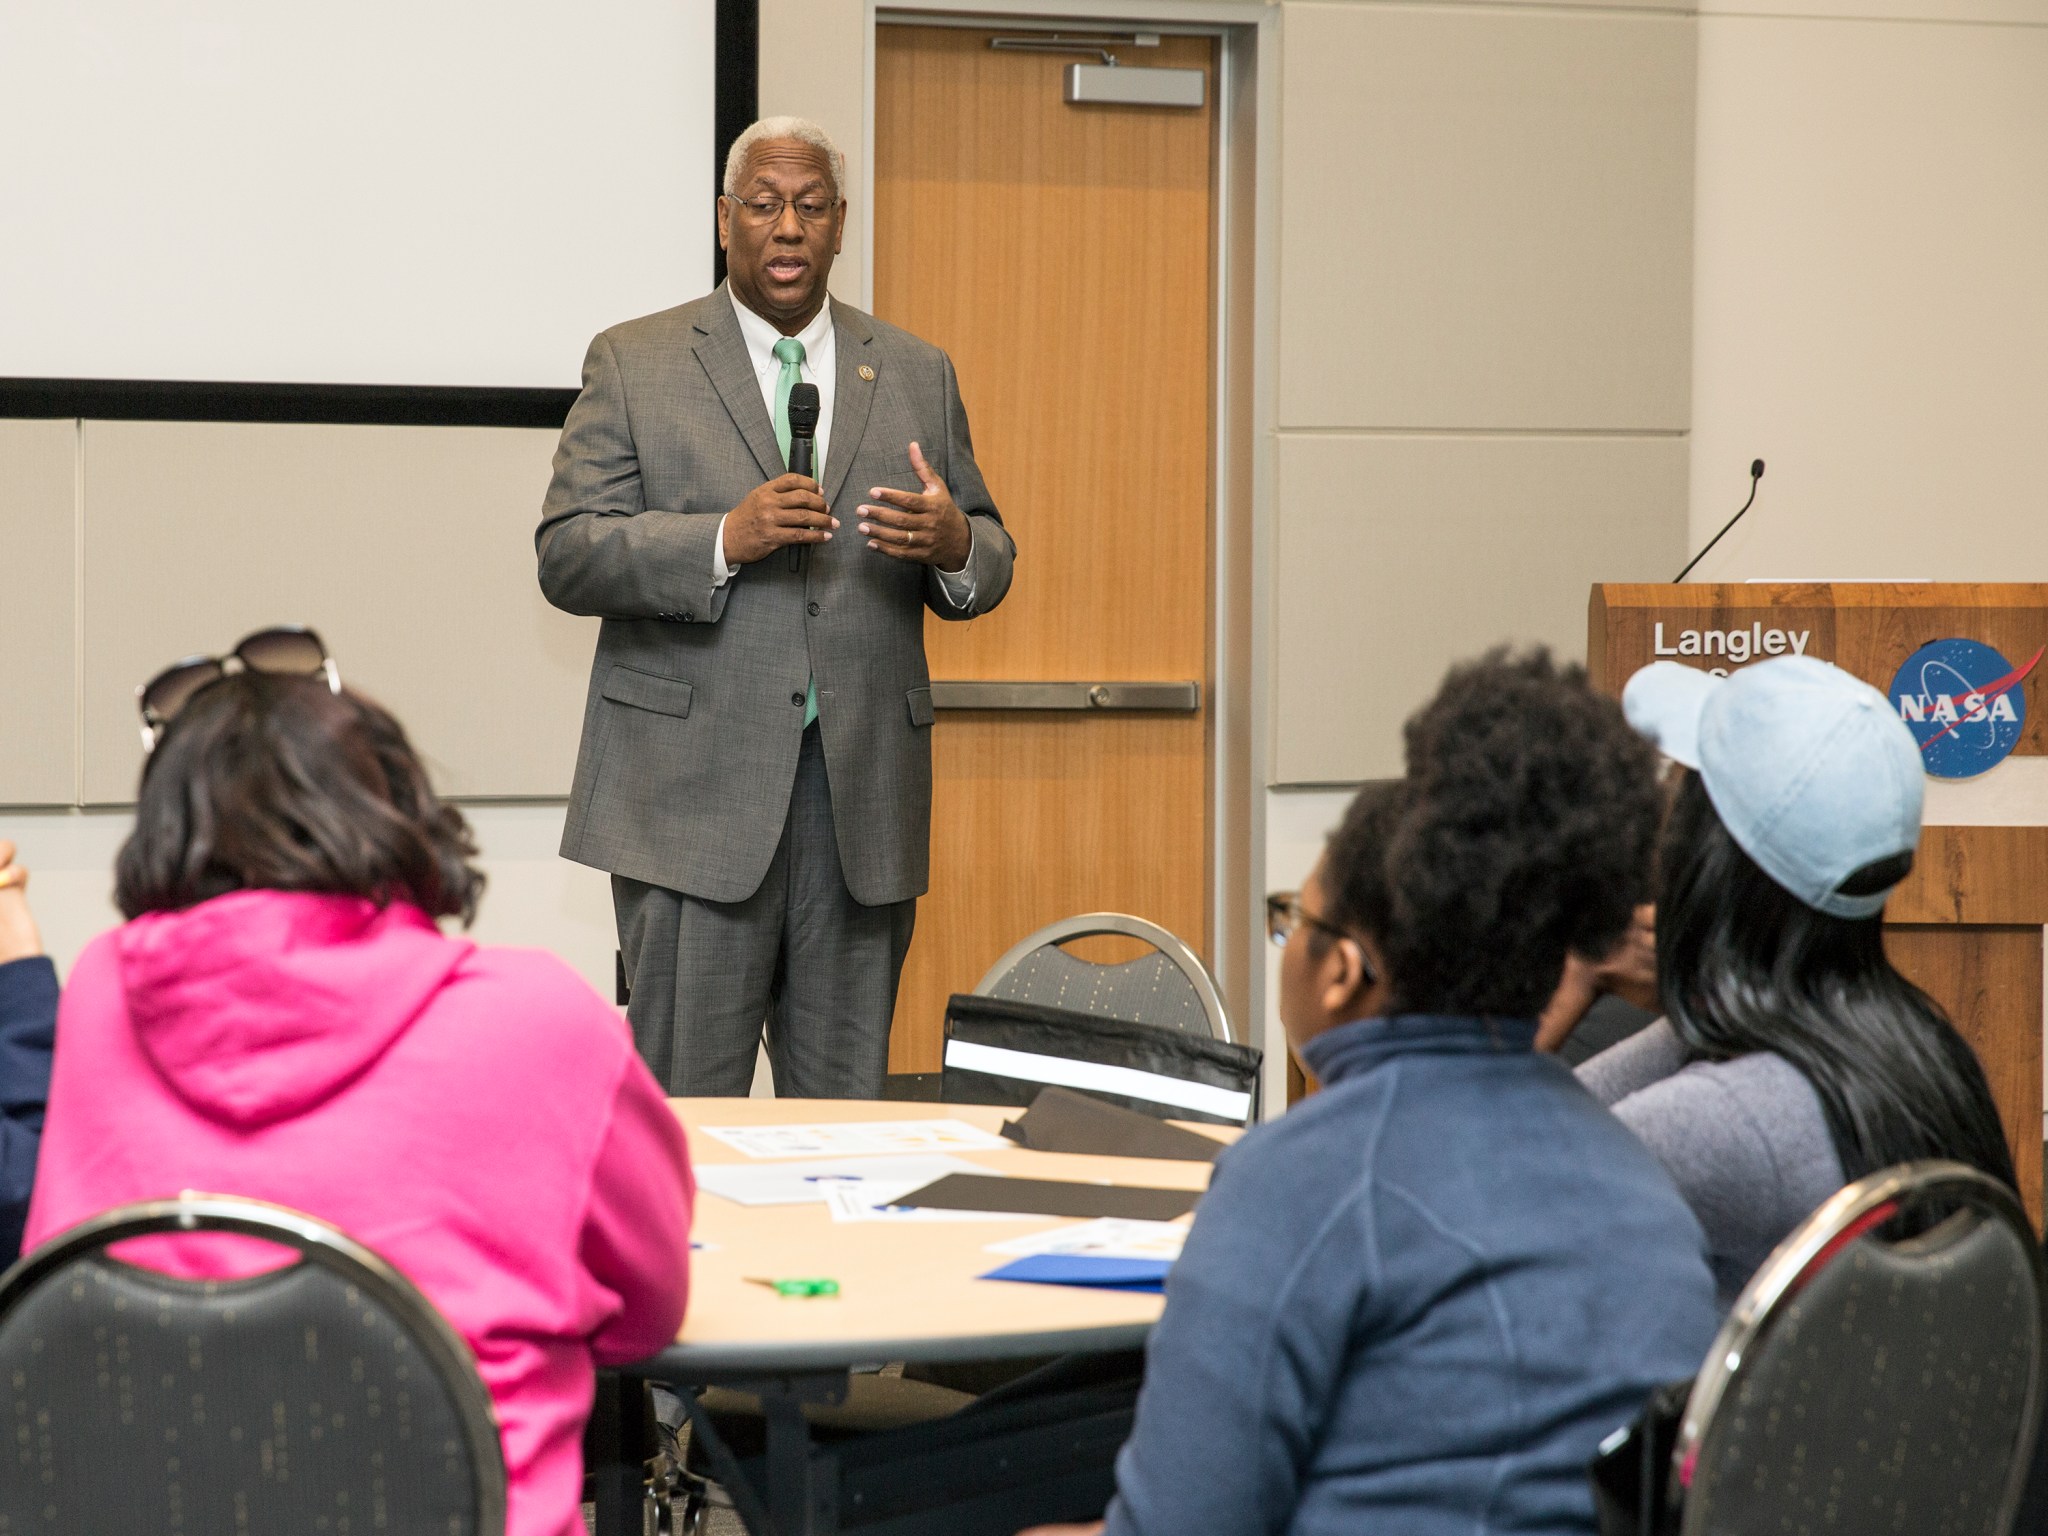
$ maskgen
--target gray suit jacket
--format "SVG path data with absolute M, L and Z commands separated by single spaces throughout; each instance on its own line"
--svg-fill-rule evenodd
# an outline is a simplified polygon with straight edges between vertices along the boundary
M 713 548 L 721 517 L 785 465 L 725 289 L 706 298 L 611 328 L 593 340 L 557 452 L 536 538 L 541 589 L 557 608 L 602 618 L 562 850 L 564 857 L 708 900 L 742 900 L 759 888 L 782 834 L 799 749 L 806 680 L 815 676 L 840 857 L 850 894 L 870 906 L 915 897 L 927 889 L 933 711 L 922 634 L 925 607 L 950 620 L 992 610 L 1009 589 L 1014 550 L 976 466 L 955 373 L 941 350 L 834 301 L 837 377 L 825 497 L 842 524 L 834 540 L 804 549 L 794 569 L 779 550 L 713 588 Z M 931 569 L 867 549 L 854 510 L 876 485 L 920 490 L 906 447 L 914 439 L 971 522 L 973 607 L 954 609 Z

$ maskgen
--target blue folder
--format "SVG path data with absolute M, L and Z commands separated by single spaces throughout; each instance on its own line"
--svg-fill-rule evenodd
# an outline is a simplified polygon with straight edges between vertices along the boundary
M 1045 1254 L 1022 1257 L 979 1277 L 985 1279 L 1162 1293 L 1164 1280 L 1170 1267 L 1170 1261 L 1111 1258 L 1091 1256 Z

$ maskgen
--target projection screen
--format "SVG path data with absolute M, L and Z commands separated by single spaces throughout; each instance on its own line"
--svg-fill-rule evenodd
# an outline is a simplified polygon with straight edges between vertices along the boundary
M 714 0 L 349 0 L 348 4 L 269 0 L 69 0 L 0 7 L 0 378 L 573 389 L 587 342 L 605 326 L 695 297 L 711 285 Z

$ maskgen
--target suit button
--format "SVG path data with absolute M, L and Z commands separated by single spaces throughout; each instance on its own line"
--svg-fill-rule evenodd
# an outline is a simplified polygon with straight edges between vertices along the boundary
M 793 705 L 801 707 L 805 701 L 805 695 L 802 691 L 792 692 L 791 701 Z
M 817 601 L 812 601 L 807 604 L 807 612 L 812 616 L 818 615 L 821 611 L 821 606 Z
M 690 623 L 694 622 L 694 614 L 686 611 L 681 617 L 683 623 Z

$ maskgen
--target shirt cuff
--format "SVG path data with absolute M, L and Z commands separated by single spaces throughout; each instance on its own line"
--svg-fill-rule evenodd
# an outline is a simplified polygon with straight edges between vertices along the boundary
M 724 553 L 723 533 L 730 512 L 721 517 L 714 539 L 714 554 L 712 570 L 714 590 L 723 586 L 735 572 L 735 568 L 728 565 Z
M 976 590 L 973 553 L 975 540 L 978 536 L 974 528 L 975 519 L 968 518 L 970 532 L 970 548 L 967 562 L 961 571 L 948 573 L 933 566 L 934 573 L 947 600 L 956 608 L 967 608 L 972 605 Z

